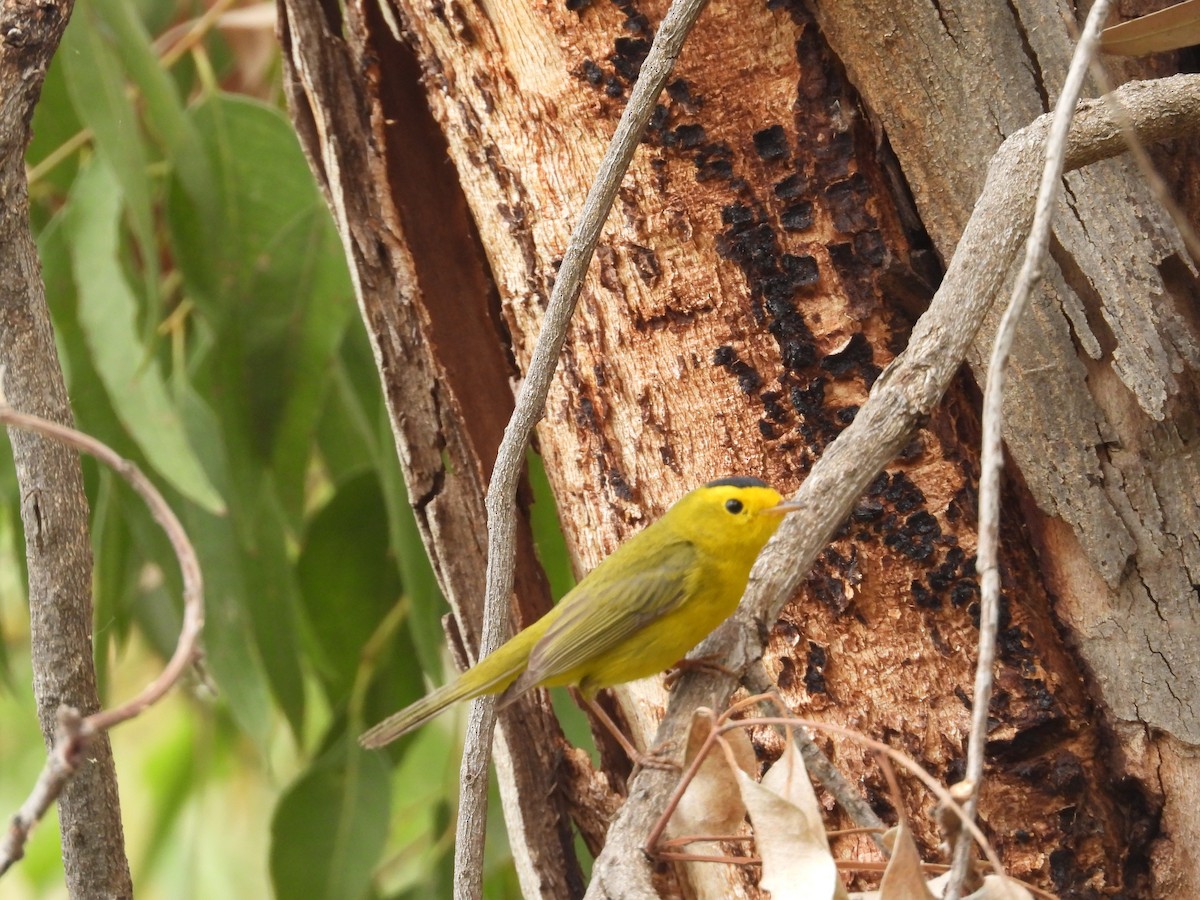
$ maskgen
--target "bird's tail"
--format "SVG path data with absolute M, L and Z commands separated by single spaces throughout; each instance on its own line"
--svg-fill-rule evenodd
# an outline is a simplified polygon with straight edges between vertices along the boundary
M 489 656 L 451 682 L 385 719 L 360 736 L 359 741 L 362 746 L 369 749 L 381 747 L 430 720 L 455 702 L 505 690 L 524 670 L 527 663 L 532 636 L 522 632 Z

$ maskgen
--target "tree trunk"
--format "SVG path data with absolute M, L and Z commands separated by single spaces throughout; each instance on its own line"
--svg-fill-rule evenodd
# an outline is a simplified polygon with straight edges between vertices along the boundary
M 31 233 L 24 156 L 30 137 L 30 123 L 48 65 L 73 9 L 73 2 L 6 3 L 0 27 L 0 273 L 0 389 L 13 408 L 72 426 L 73 420 L 51 327 L 36 249 Z M 86 716 L 100 709 L 92 651 L 92 562 L 87 505 L 78 453 L 62 444 L 14 429 L 10 433 L 21 499 L 29 577 L 31 654 L 39 718 L 48 748 L 54 740 L 59 706 L 71 706 Z M 57 801 L 67 887 L 72 897 L 113 899 L 133 896 L 125 850 L 116 775 L 107 733 L 91 737 L 84 762 Z
M 1003 116 L 972 95 L 988 127 L 963 125 L 941 144 L 948 160 L 911 163 L 936 129 L 977 112 L 961 97 L 923 110 L 911 96 L 873 99 L 867 116 L 855 91 L 893 75 L 922 97 L 970 87 L 960 76 L 987 48 L 949 64 L 918 55 L 867 64 L 856 41 L 922 40 L 895 11 L 876 13 L 872 25 L 824 23 L 838 54 L 803 5 L 716 3 L 699 19 L 604 230 L 538 435 L 576 566 L 584 571 L 698 482 L 733 473 L 760 476 L 789 491 L 853 414 L 929 299 L 941 271 L 933 250 L 947 259 L 998 141 L 1045 110 L 1054 88 L 1018 83 L 1002 57 L 978 79 L 1009 100 Z M 566 238 L 666 4 L 349 4 L 344 37 L 305 0 L 284 0 L 284 46 L 294 82 L 293 115 L 339 222 L 377 349 L 412 495 L 468 645 L 478 626 L 478 585 L 482 583 L 481 497 L 503 418 L 511 404 L 506 356 L 526 366 Z M 1173 734 L 1129 744 L 1124 692 L 1154 711 L 1160 683 L 1111 685 L 1096 657 L 1123 584 L 1139 585 L 1137 520 L 1157 495 L 1178 539 L 1146 587 L 1173 626 L 1122 652 L 1139 667 L 1172 666 L 1180 677 L 1160 690 L 1189 691 L 1183 604 L 1197 511 L 1183 480 L 1189 431 L 1166 425 L 1194 385 L 1192 337 L 1179 311 L 1164 310 L 1156 350 L 1135 359 L 1109 326 L 1107 354 L 1079 361 L 1061 310 L 1081 310 L 1072 326 L 1132 315 L 1161 267 L 1177 292 L 1191 275 L 1150 205 L 1121 168 L 1102 176 L 1072 176 L 1078 213 L 1058 234 L 1064 273 L 1051 286 L 1087 285 L 1087 304 L 1044 301 L 1027 325 L 1008 439 L 1017 468 L 1007 508 L 1003 559 L 1006 608 L 982 817 L 1011 872 L 1071 896 L 1144 890 L 1161 788 L 1125 776 L 1150 775 L 1145 759 L 1170 756 L 1186 784 L 1187 700 L 1152 724 Z M 946 782 L 957 778 L 963 755 L 978 612 L 974 577 L 977 390 L 965 372 L 937 415 L 875 484 L 777 626 L 768 651 L 774 674 L 798 713 L 853 726 L 905 750 Z M 821 741 L 885 816 L 891 804 L 880 776 L 849 742 Z M 655 684 L 620 689 L 622 715 L 642 742 L 650 735 L 664 696 Z M 513 831 L 525 892 L 550 896 L 537 854 L 562 836 L 532 833 Z M 697 895 L 755 896 L 743 870 L 707 865 L 686 873 Z M 587 835 L 598 838 L 596 782 L 584 772 L 561 783 Z M 1136 238 L 1105 224 L 1105 246 L 1075 260 L 1073 239 L 1095 234 L 1110 206 L 1114 216 L 1140 215 L 1150 229 Z M 1184 869 L 1187 827 L 1179 794 L 1163 853 L 1182 884 L 1200 886 Z M 1117 429 L 1081 388 L 1135 382 Z M 543 601 L 524 559 L 517 582 L 522 614 L 535 614 Z M 927 798 L 905 785 L 905 807 L 924 814 Z M 919 839 L 930 852 L 938 836 L 920 814 Z M 869 855 L 866 841 L 845 841 L 843 855 Z M 1054 387 L 1054 407 L 1032 407 L 1032 398 Z M 1094 440 L 1061 429 L 1090 420 Z M 1056 19 L 1037 29 L 1037 41 L 1063 31 Z M 1062 81 L 1058 64 L 1045 64 L 1047 86 Z M 1128 269 L 1107 271 L 1104 261 L 1134 258 Z M 960 16 L 995 5 L 976 0 Z M 779 749 L 763 734 L 762 756 Z

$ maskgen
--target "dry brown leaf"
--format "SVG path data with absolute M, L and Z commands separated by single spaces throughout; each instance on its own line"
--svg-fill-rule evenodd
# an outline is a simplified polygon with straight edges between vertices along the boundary
M 761 887 L 769 892 L 774 900 L 823 900 L 847 897 L 830 850 L 817 800 L 801 758 L 793 743 L 789 740 L 782 758 L 766 773 L 760 785 L 739 771 L 738 778 L 742 798 L 749 812 L 762 865 Z
M 890 830 L 892 854 L 880 884 L 879 900 L 936 900 L 927 885 L 920 856 L 906 823 L 902 820 L 898 826 Z
M 670 830 L 673 836 L 692 834 L 732 834 L 743 824 L 746 813 L 737 780 L 721 747 L 714 745 L 707 754 L 679 802 L 670 820 Z M 688 735 L 684 763 L 685 769 L 691 764 L 714 727 L 715 717 L 712 710 L 702 707 L 694 713 Z M 737 766 L 748 775 L 753 775 L 757 768 L 756 756 L 747 734 L 742 728 L 727 733 L 724 737 L 731 750 Z
M 1156 12 L 1105 29 L 1101 34 L 1100 47 L 1103 52 L 1115 55 L 1140 56 L 1177 49 L 1200 43 L 1200 0 L 1183 0 L 1185 1 Z

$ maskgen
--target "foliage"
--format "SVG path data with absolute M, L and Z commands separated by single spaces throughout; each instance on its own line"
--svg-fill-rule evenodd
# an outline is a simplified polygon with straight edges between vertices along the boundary
M 205 667 L 217 694 L 198 683 L 114 738 L 135 881 L 141 896 L 263 896 L 269 883 L 278 897 L 440 896 L 447 893 L 459 735 L 443 723 L 401 742 L 386 755 L 360 751 L 353 736 L 442 677 L 441 600 L 407 503 L 375 369 L 336 234 L 281 105 L 277 62 L 255 80 L 238 48 L 274 40 L 269 20 L 256 31 L 221 32 L 222 19 L 176 0 L 81 0 L 45 86 L 29 154 L 33 213 L 53 320 L 78 424 L 137 462 L 165 491 L 198 548 L 206 583 Z M 145 509 L 108 473 L 85 461 L 95 556 L 95 653 L 105 695 L 116 700 L 146 681 L 173 645 L 180 617 L 179 580 L 171 554 Z M 32 705 L 21 584 L 19 498 L 7 451 L 0 454 L 0 713 L 19 725 L 0 734 L 0 803 L 12 810 L 32 784 L 42 756 Z M 45 897 L 63 889 L 53 827 L 47 822 L 5 887 Z M 500 833 L 491 844 L 490 897 L 517 893 Z M 542 557 L 563 578 L 566 553 L 560 540 L 546 542 Z M 538 528 L 553 537 L 557 520 L 542 509 Z M 174 48 L 196 29 L 203 35 L 187 53 Z

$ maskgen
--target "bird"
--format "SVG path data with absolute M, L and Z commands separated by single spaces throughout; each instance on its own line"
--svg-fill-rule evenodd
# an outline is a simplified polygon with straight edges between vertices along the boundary
M 657 674 L 671 667 L 733 612 L 745 589 L 753 563 L 787 513 L 797 508 L 759 478 L 738 476 L 712 480 L 681 497 L 662 517 L 626 541 L 582 579 L 556 606 L 452 681 L 378 723 L 359 737 L 364 748 L 379 748 L 422 725 L 454 703 L 486 694 L 500 694 L 499 709 L 535 687 L 573 686 L 590 707 L 598 690 Z

